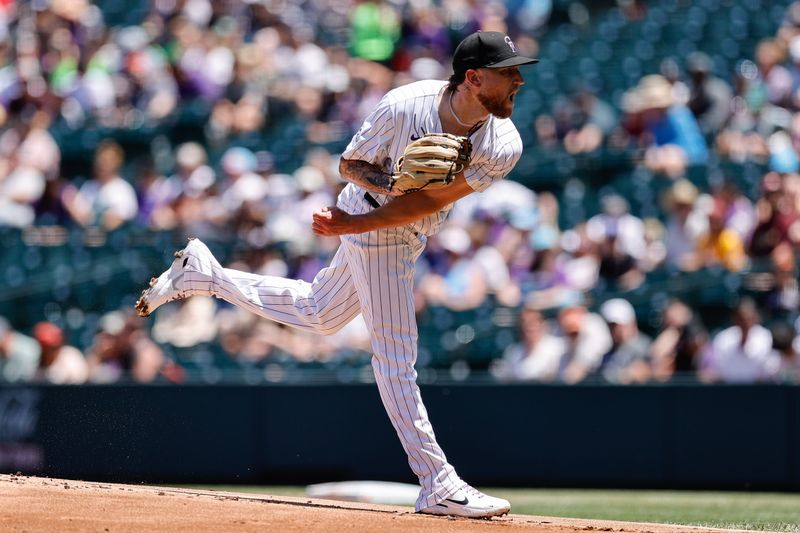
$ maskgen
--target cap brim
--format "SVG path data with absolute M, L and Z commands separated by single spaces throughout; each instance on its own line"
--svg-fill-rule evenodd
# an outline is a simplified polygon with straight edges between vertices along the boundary
M 520 56 L 514 56 L 501 61 L 490 65 L 486 65 L 485 68 L 501 68 L 515 66 L 519 66 L 529 64 L 534 64 L 539 62 L 539 59 L 531 58 Z

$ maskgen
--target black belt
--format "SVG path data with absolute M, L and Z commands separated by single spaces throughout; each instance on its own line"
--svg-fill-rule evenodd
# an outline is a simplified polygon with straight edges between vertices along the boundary
M 374 208 L 378 208 L 382 206 L 378 203 L 378 202 L 369 192 L 365 192 L 364 195 L 365 200 Z

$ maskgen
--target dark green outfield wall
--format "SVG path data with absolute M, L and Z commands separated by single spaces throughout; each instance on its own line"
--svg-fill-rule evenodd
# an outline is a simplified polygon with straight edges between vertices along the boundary
M 166 386 L 2 387 L 0 391 L 0 471 L 109 481 L 300 483 L 353 479 L 413 481 L 405 457 L 379 401 L 376 388 L 370 385 L 276 386 Z M 478 485 L 789 489 L 800 490 L 800 387 L 711 387 L 698 385 L 629 387 L 583 386 L 437 385 L 424 387 L 422 392 L 441 443 L 463 478 Z

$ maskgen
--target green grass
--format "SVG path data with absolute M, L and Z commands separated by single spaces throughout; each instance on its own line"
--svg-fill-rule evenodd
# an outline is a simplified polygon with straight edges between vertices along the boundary
M 670 491 L 532 489 L 485 489 L 489 494 L 505 498 L 512 502 L 512 509 L 515 514 L 677 524 L 762 531 L 800 532 L 800 494 L 770 493 Z M 205 489 L 227 491 L 264 493 L 277 495 L 300 496 L 305 494 L 304 487 L 275 486 L 271 487 L 211 485 L 201 487 Z
M 567 490 L 497 489 L 490 493 L 511 500 L 514 513 L 550 516 L 680 524 L 722 528 L 793 532 L 800 532 L 800 494 L 721 492 L 602 490 Z

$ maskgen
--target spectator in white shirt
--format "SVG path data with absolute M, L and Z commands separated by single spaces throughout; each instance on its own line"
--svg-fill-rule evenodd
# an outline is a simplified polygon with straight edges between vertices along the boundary
M 30 167 L 18 166 L 13 158 L 8 158 L 6 167 L 11 170 L 5 175 L 0 175 L 0 226 L 7 226 L 23 228 L 33 224 L 35 216 L 33 204 L 41 198 L 45 190 L 46 182 L 44 175 L 37 169 Z
M 605 354 L 599 371 L 608 382 L 621 384 L 640 383 L 649 380 L 652 375 L 650 356 L 651 339 L 639 330 L 634 308 L 627 300 L 620 298 L 614 298 L 603 303 L 599 311 L 608 324 L 613 342 L 612 348 Z
M 775 366 L 775 371 L 772 375 L 772 380 L 777 383 L 783 383 L 800 384 L 800 356 L 798 338 L 796 338 L 794 328 L 785 322 L 780 322 L 771 328 L 773 343 L 773 349 L 776 357 Z
M 36 378 L 53 384 L 81 384 L 86 382 L 89 373 L 88 364 L 82 353 L 77 348 L 64 344 L 64 334 L 61 328 L 50 322 L 40 322 L 34 328 L 33 333 L 42 350 L 38 368 Z
M 768 380 L 777 371 L 779 359 L 773 351 L 773 340 L 770 331 L 759 324 L 760 317 L 754 301 L 749 298 L 743 298 L 734 311 L 732 326 L 719 332 L 713 339 L 710 352 L 706 354 L 700 377 L 707 381 L 717 381 L 727 383 L 754 383 Z
M 644 223 L 641 219 L 630 214 L 627 201 L 616 193 L 602 199 L 603 212 L 591 218 L 587 223 L 587 233 L 590 239 L 598 245 L 600 259 L 599 276 L 613 287 L 624 290 L 630 290 L 641 284 L 645 280 L 641 269 L 647 254 Z
M 138 210 L 138 203 L 134 188 L 118 174 L 124 160 L 123 149 L 114 141 L 104 141 L 97 149 L 94 162 L 94 179 L 85 183 L 78 191 L 73 187 L 66 187 L 62 196 L 65 207 L 75 221 L 84 227 L 97 225 L 107 230 L 112 230 L 136 217 Z
M 700 260 L 698 252 L 700 237 L 707 232 L 708 224 L 708 219 L 707 215 L 700 205 L 698 189 L 690 182 L 684 178 L 675 182 L 664 199 L 664 206 L 669 215 L 666 227 L 666 260 L 668 266 L 685 271 L 696 270 L 700 265 Z
M 547 321 L 540 310 L 526 307 L 520 314 L 520 330 L 522 337 L 520 342 L 513 344 L 506 349 L 502 358 L 492 370 L 497 378 L 511 380 L 532 380 L 549 382 L 557 378 L 561 359 L 565 351 L 565 343 L 563 338 L 556 337 L 550 333 Z
M 0 317 L 0 382 L 29 381 L 34 375 L 40 358 L 41 350 L 36 340 L 13 329 L 5 318 Z
M 604 319 L 595 313 L 590 313 L 582 304 L 563 308 L 559 313 L 558 320 L 565 344 L 565 353 L 560 361 L 558 375 L 559 380 L 569 384 L 580 382 L 600 366 L 604 354 L 612 348 L 612 340 L 610 332 Z
M 640 260 L 645 254 L 646 249 L 644 223 L 640 218 L 630 214 L 628 202 L 621 196 L 616 194 L 612 194 L 602 198 L 602 213 L 594 216 L 587 221 L 587 233 L 590 239 L 597 243 L 602 243 L 610 236 L 616 239 L 620 251 L 636 261 Z

